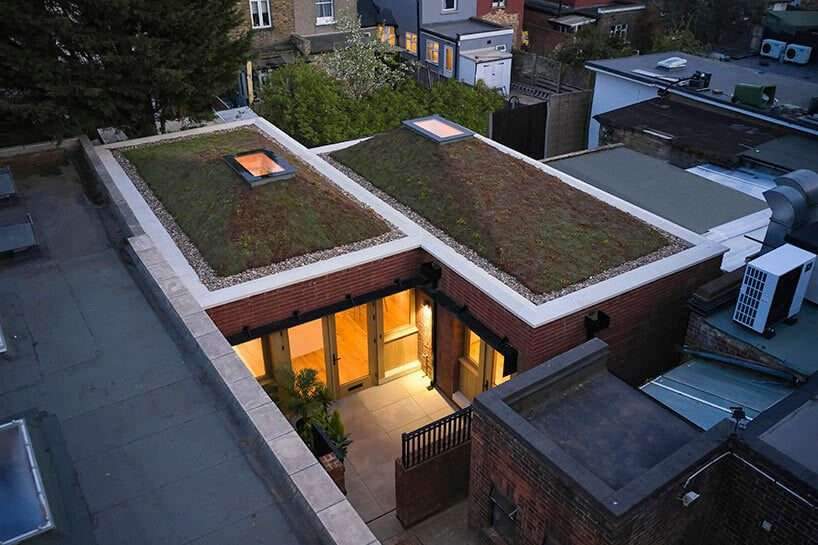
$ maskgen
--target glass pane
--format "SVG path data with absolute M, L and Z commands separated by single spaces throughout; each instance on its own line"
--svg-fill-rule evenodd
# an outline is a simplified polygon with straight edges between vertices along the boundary
M 413 311 L 412 298 L 412 290 L 407 290 L 387 297 L 383 298 L 384 333 L 388 334 L 393 331 L 410 326 L 413 324 L 412 315 Z
M 338 353 L 338 365 L 339 381 L 342 385 L 369 375 L 369 365 L 367 325 L 368 319 L 367 305 L 361 305 L 336 314 L 335 319 L 336 338 Z
M 322 321 L 318 319 L 290 328 L 287 332 L 289 344 L 292 370 L 295 374 L 302 369 L 309 368 L 315 369 L 320 380 L 326 385 L 327 383 Z
M 494 351 L 492 381 L 492 385 L 495 386 L 499 385 L 511 379 L 511 375 L 503 377 L 504 356 L 500 352 Z
M 481 341 L 480 337 L 471 330 L 467 330 L 468 332 L 467 337 L 467 341 L 466 354 L 470 360 L 476 363 L 480 363 L 480 345 Z
M 266 375 L 263 352 L 262 345 L 262 340 L 258 338 L 235 346 L 233 347 L 238 356 L 253 374 L 257 378 L 262 377 Z
M 384 343 L 383 355 L 384 361 L 384 369 L 387 374 L 402 366 L 418 361 L 418 337 L 417 333 L 413 333 Z

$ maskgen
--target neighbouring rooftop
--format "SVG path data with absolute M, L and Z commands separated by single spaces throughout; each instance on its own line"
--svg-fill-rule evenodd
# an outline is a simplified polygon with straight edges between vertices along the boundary
M 795 115 L 781 108 L 762 110 L 741 104 L 733 104 L 731 100 L 736 83 L 777 87 L 775 97 L 779 106 L 789 105 L 808 110 L 813 97 L 818 97 L 818 82 L 812 66 L 800 67 L 802 76 L 786 75 L 764 66 L 750 67 L 737 63 L 720 61 L 679 52 L 663 52 L 620 58 L 590 61 L 585 64 L 590 69 L 609 73 L 651 85 L 667 85 L 675 81 L 691 77 L 696 71 L 712 73 L 711 85 L 708 89 L 700 90 L 679 86 L 672 87 L 673 93 L 720 104 L 756 113 L 760 112 L 771 118 L 780 118 L 818 130 L 818 123 L 803 116 Z M 680 57 L 687 61 L 686 66 L 680 69 L 668 70 L 657 67 L 657 62 L 671 57 Z
M 596 187 L 697 233 L 702 234 L 716 227 L 766 209 L 765 202 L 686 171 L 659 159 L 619 146 L 549 161 L 549 165 Z
M 534 294 L 545 294 L 564 289 L 615 268 L 643 259 L 676 244 L 650 225 L 566 183 L 537 167 L 500 150 L 476 137 L 442 145 L 403 127 L 331 153 L 332 158 L 356 173 L 379 190 L 420 216 L 445 235 L 508 275 L 515 278 Z
M 501 30 L 510 29 L 510 27 L 506 27 L 476 18 L 472 18 L 450 22 L 431 23 L 422 25 L 421 30 L 426 32 L 430 32 L 449 40 L 457 42 L 459 38 L 473 34 L 488 32 L 495 32 Z
M 785 134 L 785 130 L 772 124 L 751 118 L 717 110 L 681 97 L 668 95 L 664 97 L 640 102 L 596 115 L 595 119 L 604 126 L 643 133 L 665 142 L 672 147 L 695 155 L 709 161 L 732 167 L 738 163 L 740 154 Z
M 812 138 L 791 134 L 770 140 L 743 151 L 739 157 L 749 163 L 784 173 L 800 169 L 806 169 L 818 172 L 818 138 Z
M 699 357 L 694 357 L 675 368 L 643 385 L 641 390 L 703 430 L 709 429 L 731 415 L 733 407 L 742 406 L 747 416 L 750 421 L 790 394 L 795 388 L 791 381 L 765 373 Z
M 792 324 L 782 322 L 776 325 L 774 338 L 768 339 L 747 328 L 740 325 L 733 320 L 734 304 L 728 305 L 704 317 L 706 323 L 727 335 L 747 344 L 774 359 L 784 368 L 806 377 L 818 372 L 818 350 L 816 350 L 816 332 L 818 332 L 818 306 L 805 300 L 798 315 L 798 321 Z
M 206 264 L 219 277 L 225 277 L 311 255 L 362 243 L 390 233 L 391 227 L 371 210 L 344 193 L 322 175 L 275 141 L 251 126 L 122 149 L 119 161 L 125 160 L 126 171 L 181 247 L 188 250 L 188 261 L 197 261 L 196 253 L 190 251 L 190 242 Z M 293 167 L 296 173 L 288 179 L 267 179 L 264 185 L 252 187 L 227 163 L 224 157 L 259 150 L 270 150 L 284 167 L 267 160 L 266 166 L 278 171 Z M 269 156 L 256 154 L 262 160 Z

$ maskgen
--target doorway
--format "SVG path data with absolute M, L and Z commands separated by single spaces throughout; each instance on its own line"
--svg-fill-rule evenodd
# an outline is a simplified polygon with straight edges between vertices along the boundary
M 464 327 L 465 333 L 463 354 L 459 360 L 459 393 L 470 403 L 476 396 L 484 391 L 510 380 L 511 375 L 504 375 L 504 366 L 505 362 L 503 354 L 493 348 L 468 327 Z
M 375 373 L 376 337 L 370 333 L 374 331 L 375 307 L 374 303 L 370 303 L 350 308 L 325 318 L 327 324 L 331 349 L 330 361 L 332 376 L 329 383 L 336 399 L 372 385 Z

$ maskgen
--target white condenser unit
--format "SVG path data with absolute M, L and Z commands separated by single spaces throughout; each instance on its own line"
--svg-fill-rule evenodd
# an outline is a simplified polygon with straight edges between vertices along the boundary
M 810 59 L 812 48 L 808 46 L 793 44 L 789 44 L 786 48 L 782 61 L 799 64 L 807 64 Z
M 816 255 L 789 244 L 785 244 L 747 264 L 733 318 L 736 322 L 770 338 L 775 334 L 772 326 L 781 321 L 794 318 L 800 310 L 804 297 L 816 260 Z
M 788 43 L 782 41 L 771 39 L 765 39 L 762 43 L 760 51 L 760 56 L 771 58 L 778 60 L 783 56 Z

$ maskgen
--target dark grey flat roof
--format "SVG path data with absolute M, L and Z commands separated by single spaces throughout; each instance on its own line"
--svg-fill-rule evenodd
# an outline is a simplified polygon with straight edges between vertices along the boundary
M 589 380 L 577 384 L 528 409 L 523 416 L 584 466 L 616 491 L 645 473 L 698 435 L 695 428 L 605 370 Z
M 465 20 L 450 22 L 425 24 L 420 27 L 422 31 L 433 33 L 451 40 L 455 41 L 461 36 L 486 32 L 505 30 L 506 28 L 498 25 L 475 19 L 465 19 Z
M 781 323 L 776 325 L 776 334 L 772 339 L 768 339 L 734 322 L 732 318 L 734 309 L 734 304 L 729 305 L 712 314 L 705 317 L 706 322 L 723 332 L 748 344 L 780 361 L 783 366 L 806 377 L 818 372 L 818 350 L 816 346 L 816 337 L 818 330 L 818 306 L 805 300 L 796 323 L 791 325 Z
M 808 401 L 796 410 L 759 436 L 762 440 L 797 463 L 818 474 L 818 402 L 814 399 Z
M 708 100 L 731 105 L 731 99 L 735 85 L 739 83 L 771 85 L 776 86 L 776 96 L 780 104 L 792 104 L 806 109 L 812 97 L 818 96 L 818 81 L 792 77 L 766 70 L 762 67 L 750 68 L 736 63 L 719 61 L 679 52 L 666 52 L 611 59 L 590 61 L 586 63 L 587 67 L 613 73 L 646 83 L 661 84 L 666 83 L 659 76 L 678 78 L 686 78 L 692 76 L 695 71 L 712 72 L 711 89 L 720 89 L 723 94 L 716 94 L 710 91 L 699 92 L 681 87 L 674 87 L 674 92 L 688 96 L 704 98 Z M 687 59 L 686 68 L 679 70 L 664 70 L 655 66 L 658 61 L 675 56 Z M 763 114 L 770 117 L 786 119 L 786 116 L 780 115 L 768 110 L 760 110 L 741 105 L 734 105 L 738 108 Z M 635 73 L 634 70 L 644 70 L 657 76 Z
M 782 137 L 763 143 L 750 150 L 740 153 L 742 158 L 786 171 L 801 169 L 808 169 L 818 172 L 818 139 L 795 135 L 787 135 Z
M 142 545 L 164 543 L 203 545 L 207 543 L 319 543 L 301 517 L 307 517 L 286 489 L 275 490 L 231 416 L 225 401 L 203 379 L 199 365 L 177 345 L 169 326 L 149 304 L 120 255 L 120 249 L 109 242 L 98 210 L 85 199 L 77 171 L 65 166 L 60 174 L 17 179 L 21 200 L 14 208 L 0 207 L 0 224 L 23 205 L 39 222 L 42 251 L 35 257 L 0 264 L 0 318 L 9 341 L 9 351 L 0 361 L 0 417 L 32 410 L 43 411 L 58 421 L 64 447 L 45 434 L 49 456 L 38 461 L 67 468 L 71 475 L 63 489 L 63 501 L 71 501 L 71 520 L 57 518 L 58 534 L 44 534 L 34 543 Z M 52 506 L 58 516 L 62 508 L 55 497 Z M 85 528 L 79 522 L 92 518 Z
M 683 170 L 668 163 L 624 147 L 616 147 L 573 156 L 548 162 L 548 165 L 686 228 L 701 234 L 714 227 L 743 217 L 766 208 L 767 203 Z

